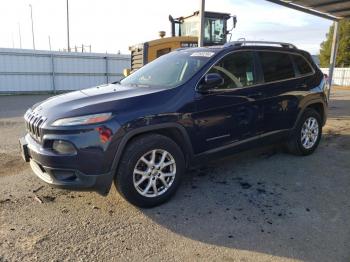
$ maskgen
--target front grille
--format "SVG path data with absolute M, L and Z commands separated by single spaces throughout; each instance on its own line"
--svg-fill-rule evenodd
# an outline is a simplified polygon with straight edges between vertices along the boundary
M 37 141 L 41 142 L 42 136 L 42 128 L 41 128 L 44 123 L 46 119 L 46 118 L 42 116 L 35 112 L 31 111 L 27 111 L 24 117 L 25 121 L 26 129 L 27 131 L 32 137 L 34 139 Z

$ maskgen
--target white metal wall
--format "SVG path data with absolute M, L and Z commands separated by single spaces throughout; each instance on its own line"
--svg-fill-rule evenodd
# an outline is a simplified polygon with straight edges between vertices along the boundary
M 341 86 L 350 86 L 350 68 L 335 68 L 333 78 L 333 84 Z M 329 69 L 327 68 L 321 68 L 322 72 L 328 75 L 329 73 Z
M 72 53 L 52 51 L 39 51 L 19 49 L 8 49 L 0 48 L 0 93 L 33 92 L 75 90 L 112 82 L 119 80 L 122 76 L 123 68 L 130 68 L 130 55 L 124 55 L 93 53 Z

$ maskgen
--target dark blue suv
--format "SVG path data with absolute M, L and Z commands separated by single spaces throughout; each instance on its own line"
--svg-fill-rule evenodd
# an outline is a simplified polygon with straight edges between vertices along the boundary
M 135 205 L 143 207 L 155 206 L 169 199 L 178 187 L 187 167 L 223 154 L 227 154 L 266 143 L 284 141 L 290 152 L 300 155 L 310 155 L 317 147 L 321 137 L 322 129 L 326 121 L 329 90 L 328 82 L 309 54 L 290 44 L 253 42 L 232 42 L 220 47 L 180 49 L 153 61 L 119 82 L 55 96 L 35 105 L 25 113 L 27 135 L 20 139 L 23 158 L 29 162 L 35 174 L 49 184 L 63 188 L 93 190 L 107 195 L 113 181 L 121 195 Z

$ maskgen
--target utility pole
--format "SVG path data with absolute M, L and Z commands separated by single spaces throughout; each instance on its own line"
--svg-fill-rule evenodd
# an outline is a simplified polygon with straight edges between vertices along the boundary
M 201 47 L 204 45 L 204 24 L 205 6 L 205 0 L 200 0 L 200 9 L 199 13 L 200 17 L 199 29 L 198 42 L 198 46 Z
M 331 50 L 330 64 L 329 71 L 329 76 L 330 88 L 332 88 L 334 72 L 334 70 L 336 66 L 336 61 L 339 44 L 339 30 L 340 30 L 338 21 L 335 21 L 334 24 L 333 38 Z
M 21 34 L 20 23 L 18 23 L 19 38 L 20 47 L 22 50 L 22 43 Z
M 49 48 L 50 52 L 52 50 L 51 47 L 51 41 L 50 36 L 48 36 Z
M 69 0 L 66 0 L 67 14 L 67 47 L 69 53 L 70 51 L 70 42 L 69 27 Z
M 31 12 L 31 18 L 32 32 L 33 49 L 35 50 L 35 45 L 34 30 L 33 17 L 32 10 L 32 6 L 30 3 L 29 5 Z

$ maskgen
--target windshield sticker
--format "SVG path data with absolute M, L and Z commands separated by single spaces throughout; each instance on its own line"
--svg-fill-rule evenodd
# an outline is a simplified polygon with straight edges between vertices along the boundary
M 191 57 L 211 57 L 216 53 L 212 52 L 195 52 L 191 54 Z

